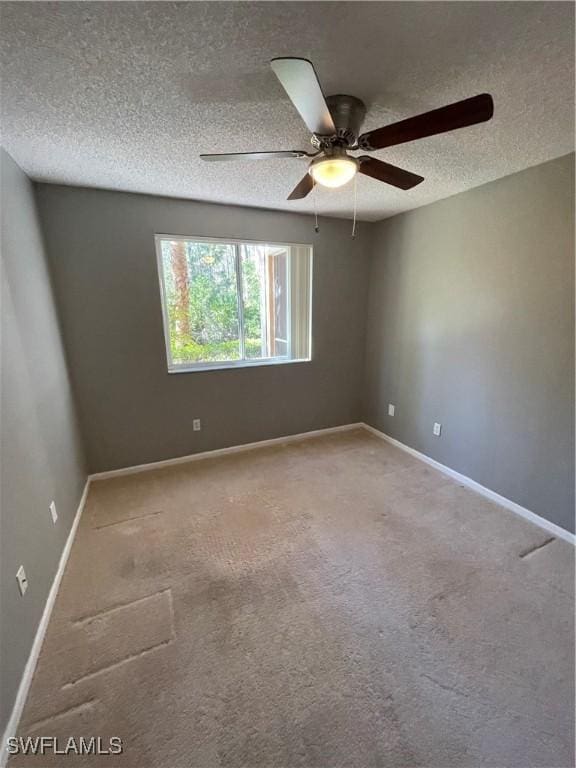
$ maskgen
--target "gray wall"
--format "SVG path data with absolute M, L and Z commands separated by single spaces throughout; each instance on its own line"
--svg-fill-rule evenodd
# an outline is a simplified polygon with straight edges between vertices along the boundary
M 320 235 L 314 233 L 312 217 L 307 216 L 97 190 L 38 185 L 37 192 L 73 379 L 76 387 L 90 470 L 95 472 L 352 422 L 360 418 L 367 283 L 367 246 L 371 226 L 361 224 L 358 239 L 351 241 L 349 221 L 322 220 Z M 233 237 L 286 242 L 311 242 L 314 247 L 313 292 L 313 362 L 207 372 L 168 374 L 167 369 L 154 241 L 154 233 Z M 192 419 L 202 418 L 202 432 L 192 432 Z
M 0 735 L 4 731 L 64 544 L 80 500 L 86 477 L 82 450 L 35 206 L 32 185 L 8 155 L 0 149 L 1 211 L 1 327 L 2 335 L 0 544 L 1 581 L 0 672 Z M 15 577 L 19 564 L 24 564 L 30 587 L 24 597 L 20 597 Z M 59 518 L 55 526 L 50 519 L 49 505 L 52 500 L 56 502 Z
M 370 272 L 364 415 L 368 423 L 559 525 L 574 531 L 574 155 L 569 155 L 378 224 Z M 432 436 L 432 423 L 442 422 L 442 437 Z M 395 417 L 387 416 L 388 402 L 396 405 Z
M 574 189 L 572 155 L 376 225 L 362 225 L 359 239 L 350 241 L 350 223 L 325 219 L 316 237 L 310 217 L 110 192 L 40 185 L 37 194 L 64 339 L 92 472 L 355 421 L 362 416 L 360 396 L 364 382 L 364 418 L 374 426 L 568 529 L 574 528 Z M 31 185 L 9 157 L 2 152 L 2 255 L 1 694 L 0 733 L 5 725 L 85 479 L 83 453 Z M 153 236 L 155 232 L 307 242 L 314 243 L 313 362 L 290 365 L 171 375 L 167 374 Z M 24 562 L 31 584 L 24 599 L 16 592 L 15 571 Z M 55 498 L 60 516 L 57 526 L 51 524 L 47 504 Z M 432 421 L 443 422 L 442 438 L 432 437 Z M 203 418 L 203 432 L 191 432 L 194 417 Z M 396 417 L 387 417 L 387 403 L 396 404 Z

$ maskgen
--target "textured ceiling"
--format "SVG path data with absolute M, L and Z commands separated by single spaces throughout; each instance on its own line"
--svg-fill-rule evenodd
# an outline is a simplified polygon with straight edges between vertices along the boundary
M 200 152 L 309 149 L 309 134 L 269 67 L 271 57 L 300 56 L 313 60 L 326 93 L 349 93 L 364 99 L 369 109 L 364 129 L 370 129 L 486 91 L 495 97 L 495 116 L 492 122 L 381 151 L 375 155 L 426 177 L 425 183 L 405 193 L 366 177 L 357 178 L 359 218 L 372 221 L 437 200 L 574 150 L 574 8 L 572 3 L 512 2 L 227 3 L 109 2 L 27 3 L 1 3 L 2 143 L 29 175 L 39 180 L 296 211 L 313 211 L 313 200 L 289 202 L 285 198 L 306 171 L 306 161 L 292 160 L 207 164 L 197 159 Z M 316 199 L 320 214 L 350 217 L 353 206 L 353 184 L 339 190 L 319 189 Z

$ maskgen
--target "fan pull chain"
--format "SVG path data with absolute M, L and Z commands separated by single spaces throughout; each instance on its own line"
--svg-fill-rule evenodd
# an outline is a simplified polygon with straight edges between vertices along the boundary
M 354 197 L 353 218 L 352 239 L 355 239 L 357 232 L 357 174 L 354 177 Z
M 314 212 L 315 220 L 315 224 L 314 229 L 317 234 L 319 231 L 318 217 L 317 206 L 317 189 L 318 185 L 314 182 L 313 193 Z

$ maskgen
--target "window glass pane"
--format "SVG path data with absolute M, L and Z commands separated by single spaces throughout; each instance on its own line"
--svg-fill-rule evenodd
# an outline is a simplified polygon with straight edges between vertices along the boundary
M 289 302 L 288 262 L 289 256 L 285 249 L 275 249 L 268 254 L 270 275 L 270 312 L 273 325 L 270 336 L 270 341 L 272 356 L 287 356 L 289 349 L 288 306 Z
M 170 353 L 173 363 L 222 362 L 240 359 L 237 288 L 234 245 L 229 244 L 162 240 L 161 249 L 165 294 L 165 303 L 169 326 Z
M 266 333 L 266 309 L 265 305 L 266 297 L 265 283 L 266 265 L 266 246 L 243 244 L 240 248 L 242 279 L 244 338 L 245 355 L 247 359 L 255 359 L 269 357 Z
M 169 370 L 174 371 L 205 367 L 255 363 L 268 361 L 309 360 L 311 352 L 311 297 L 312 251 L 311 246 L 201 241 L 177 239 L 170 236 L 158 236 L 157 242 L 166 335 L 168 344 Z
M 241 246 L 240 254 L 241 258 L 245 353 L 246 359 L 285 357 L 289 350 L 288 308 L 289 304 L 288 279 L 288 263 L 289 257 L 287 249 L 272 246 L 247 244 Z
M 295 360 L 310 359 L 311 355 L 311 300 L 312 286 L 311 282 L 312 270 L 312 255 L 311 248 L 304 246 L 292 246 L 290 250 L 289 269 L 289 287 L 291 298 L 289 315 L 290 341 L 290 358 Z

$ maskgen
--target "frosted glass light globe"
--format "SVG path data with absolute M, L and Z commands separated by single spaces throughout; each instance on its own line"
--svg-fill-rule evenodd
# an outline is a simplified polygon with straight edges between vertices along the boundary
M 351 180 L 355 175 L 358 169 L 358 162 L 355 158 L 345 156 L 327 157 L 312 162 L 309 171 L 312 176 L 314 181 L 324 186 L 334 188 L 342 186 Z

